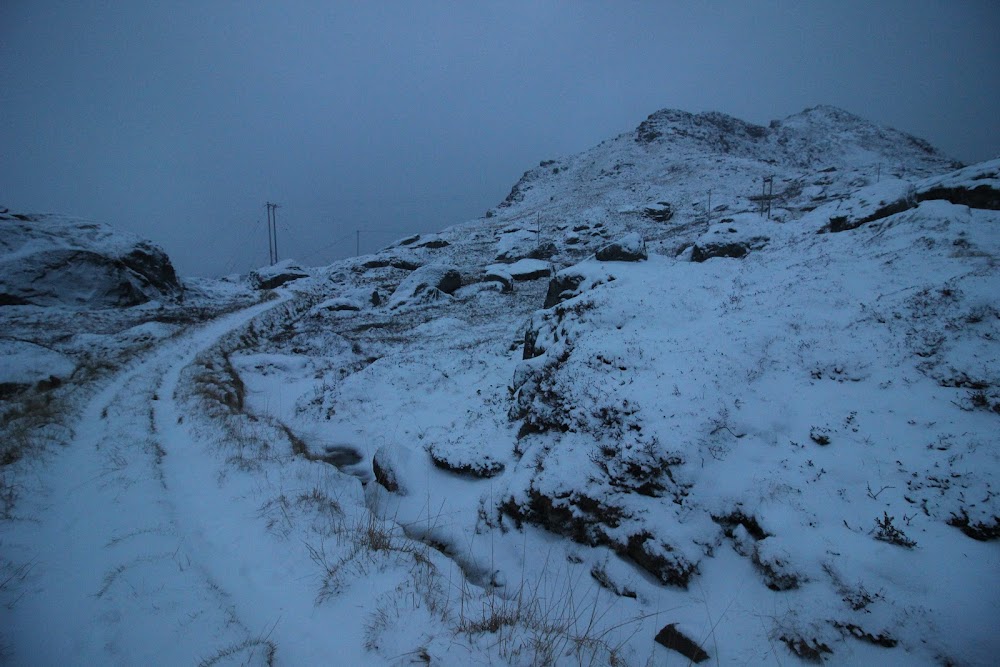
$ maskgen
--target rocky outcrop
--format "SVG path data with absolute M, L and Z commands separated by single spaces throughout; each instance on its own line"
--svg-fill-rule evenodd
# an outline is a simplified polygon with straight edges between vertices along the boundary
M 608 272 L 602 265 L 591 262 L 586 262 L 558 271 L 550 280 L 543 307 L 545 309 L 551 308 L 586 291 L 605 283 L 614 281 L 615 277 Z
M 692 262 L 702 262 L 715 257 L 732 258 L 742 258 L 752 250 L 763 248 L 769 241 L 767 225 L 772 224 L 751 216 L 743 215 L 723 223 L 715 224 L 699 238 L 692 248 L 691 258 Z
M 631 233 L 603 247 L 596 252 L 595 256 L 598 261 L 611 261 L 634 262 L 648 259 L 645 242 L 639 233 Z
M 66 306 L 85 308 L 129 307 L 155 300 L 175 301 L 182 297 L 183 288 L 168 257 L 158 246 L 129 234 L 119 232 L 105 225 L 58 216 L 32 215 L 0 214 L 0 252 L 0 305 Z
M 674 212 L 670 202 L 660 201 L 655 204 L 645 207 L 642 212 L 643 216 L 656 222 L 667 222 L 673 217 Z
M 261 290 L 273 289 L 302 278 L 308 277 L 308 272 L 297 263 L 292 260 L 284 260 L 271 266 L 261 268 L 251 272 L 248 279 L 251 286 L 256 289 Z
M 976 164 L 956 171 L 944 176 L 929 179 L 918 185 L 915 195 L 916 201 L 937 200 L 945 200 L 958 205 L 963 205 L 979 209 L 1000 210 L 1000 159 Z
M 462 276 L 458 269 L 449 265 L 434 264 L 421 267 L 410 274 L 396 289 L 389 300 L 390 307 L 396 308 L 404 305 L 429 302 L 448 297 L 462 286 Z

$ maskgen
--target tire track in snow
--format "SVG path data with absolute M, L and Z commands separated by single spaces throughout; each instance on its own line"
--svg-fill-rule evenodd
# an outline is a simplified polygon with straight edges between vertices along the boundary
M 5 557 L 34 563 L 17 602 L 0 611 L 8 657 L 16 664 L 195 664 L 247 639 L 253 632 L 242 624 L 229 594 L 210 576 L 209 569 L 193 554 L 182 531 L 162 466 L 174 447 L 158 430 L 157 410 L 171 399 L 181 369 L 225 334 L 285 301 L 279 300 L 244 309 L 190 330 L 141 361 L 124 370 L 87 404 L 69 446 L 54 453 L 51 462 L 36 473 L 44 493 L 24 500 L 23 510 L 33 520 L 4 525 L 3 546 Z M 255 659 L 263 659 L 265 651 L 257 649 Z

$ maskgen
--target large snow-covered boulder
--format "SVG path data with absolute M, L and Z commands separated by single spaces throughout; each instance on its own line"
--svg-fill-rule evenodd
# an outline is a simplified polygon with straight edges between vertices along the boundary
M 648 256 L 646 249 L 646 245 L 641 235 L 637 233 L 630 233 L 603 247 L 598 250 L 595 255 L 599 261 L 639 261 L 646 260 Z
M 128 307 L 154 300 L 175 300 L 181 297 L 183 288 L 168 257 L 162 249 L 150 242 L 103 224 L 56 215 L 27 215 L 0 213 L 0 305 L 66 306 L 87 308 Z
M 261 290 L 274 289 L 288 283 L 309 276 L 308 272 L 293 260 L 283 260 L 270 266 L 260 268 L 253 271 L 249 274 L 249 281 L 252 287 Z
M 422 267 L 412 272 L 397 288 L 389 299 L 389 305 L 392 309 L 406 305 L 436 301 L 452 294 L 461 286 L 462 278 L 461 273 L 453 266 L 442 264 L 435 264 Z
M 494 264 L 487 267 L 487 272 L 494 275 L 498 275 L 509 274 L 513 280 L 521 282 L 535 280 L 549 276 L 552 272 L 552 268 L 548 262 L 538 259 L 522 259 L 510 264 Z
M 969 166 L 941 176 L 928 178 L 916 185 L 916 200 L 943 199 L 955 204 L 964 205 L 974 208 L 1000 210 L 1000 158 Z
M 751 214 L 743 214 L 712 225 L 697 241 L 692 248 L 691 261 L 702 262 L 715 257 L 742 258 L 752 250 L 757 250 L 765 246 L 769 240 L 771 223 Z

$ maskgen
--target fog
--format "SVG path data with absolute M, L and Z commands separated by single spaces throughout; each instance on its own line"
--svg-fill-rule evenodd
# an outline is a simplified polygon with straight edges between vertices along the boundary
M 507 2 L 503 3 L 189 2 L 58 3 L 9 0 L 0 5 L 0 204 L 19 212 L 61 212 L 102 221 L 154 240 L 166 249 L 183 275 L 217 275 L 246 270 L 268 262 L 265 201 L 278 202 L 279 254 L 316 266 L 360 251 L 366 253 L 414 231 L 431 231 L 479 216 L 502 200 L 522 172 L 544 159 L 577 152 L 634 127 L 656 109 L 717 110 L 761 125 L 819 104 L 830 104 L 921 137 L 957 159 L 971 163 L 1000 155 L 1000 5 L 994 2 L 692 3 Z

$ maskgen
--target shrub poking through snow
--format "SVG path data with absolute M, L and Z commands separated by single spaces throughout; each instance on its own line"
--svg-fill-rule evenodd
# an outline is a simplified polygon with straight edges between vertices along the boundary
M 885 511 L 883 518 L 874 520 L 876 525 L 874 532 L 875 539 L 907 548 L 913 548 L 918 544 L 906 536 L 894 523 L 895 517 L 889 516 Z

